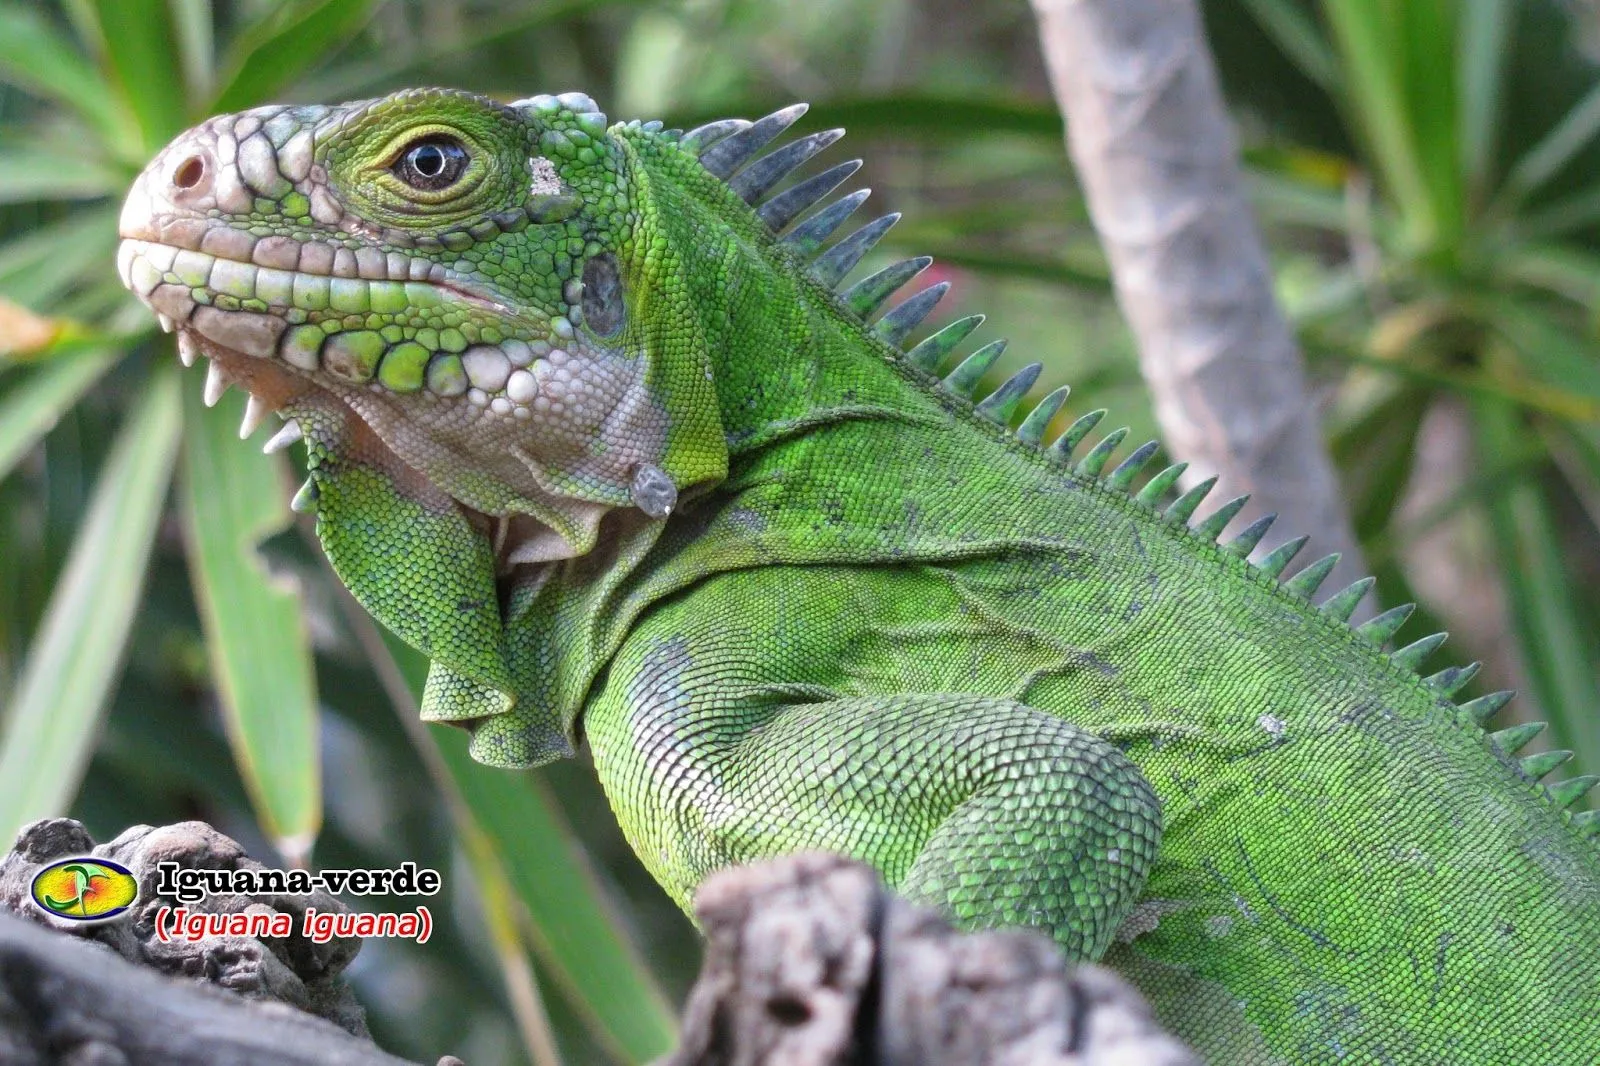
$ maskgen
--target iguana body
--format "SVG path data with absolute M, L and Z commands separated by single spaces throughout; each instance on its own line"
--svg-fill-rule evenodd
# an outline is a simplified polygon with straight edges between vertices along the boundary
M 1111 465 L 1120 432 L 1089 448 L 1090 417 L 1042 446 L 1063 389 L 1009 428 L 1034 366 L 976 405 L 968 398 L 999 347 L 944 365 L 976 320 L 959 321 L 905 354 L 897 345 L 938 296 L 932 291 L 865 325 L 922 259 L 833 291 L 893 216 L 818 253 L 860 195 L 810 209 L 855 168 L 849 163 L 773 196 L 771 187 L 836 133 L 757 156 L 799 111 L 677 134 L 650 123 L 609 126 L 581 94 L 501 105 L 465 94 L 424 90 L 337 108 L 273 108 L 213 120 L 175 141 L 139 180 L 123 217 L 123 278 L 211 361 L 210 394 L 232 381 L 293 422 L 277 443 L 305 437 L 312 474 L 302 494 L 339 576 L 378 618 L 433 658 L 423 714 L 470 727 L 478 759 L 520 767 L 568 754 L 585 737 L 623 828 L 649 869 L 681 904 L 720 865 L 819 847 L 870 860 L 905 894 L 940 905 L 968 925 L 1030 924 L 1049 930 L 1073 958 L 1104 957 L 1136 980 L 1170 1025 L 1219 1062 L 1591 1063 L 1600 1044 L 1600 858 L 1593 817 L 1566 810 L 1589 782 L 1548 792 L 1537 780 L 1557 760 L 1514 757 L 1527 732 L 1484 733 L 1503 696 L 1452 704 L 1470 669 L 1421 678 L 1415 668 L 1439 638 L 1384 653 L 1403 611 L 1353 629 L 1346 623 L 1366 583 L 1311 605 L 1327 560 L 1279 580 L 1300 541 L 1248 565 L 1263 523 L 1222 547 L 1214 539 L 1237 505 L 1188 526 L 1203 490 L 1156 509 L 1177 468 L 1131 487 L 1152 448 Z

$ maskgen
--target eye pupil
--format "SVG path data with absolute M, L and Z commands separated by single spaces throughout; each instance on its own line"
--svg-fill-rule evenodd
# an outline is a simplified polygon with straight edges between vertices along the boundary
M 417 142 L 405 149 L 392 169 L 396 176 L 409 185 L 422 191 L 436 191 L 446 188 L 458 180 L 469 163 L 468 153 L 460 143 L 450 138 L 430 137 Z
M 443 173 L 445 166 L 445 156 L 436 146 L 426 145 L 414 150 L 413 164 L 420 174 L 426 177 L 436 177 Z

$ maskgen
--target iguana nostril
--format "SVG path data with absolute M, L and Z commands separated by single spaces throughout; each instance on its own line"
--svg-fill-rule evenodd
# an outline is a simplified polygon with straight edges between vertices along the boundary
M 194 155 L 184 160 L 176 169 L 173 174 L 172 181 L 177 188 L 186 190 L 191 189 L 200 184 L 206 173 L 206 166 L 204 156 Z

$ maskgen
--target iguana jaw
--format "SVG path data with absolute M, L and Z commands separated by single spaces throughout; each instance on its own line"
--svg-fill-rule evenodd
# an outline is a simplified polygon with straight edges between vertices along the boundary
M 550 342 L 502 336 L 503 323 L 533 329 L 497 294 L 474 290 L 470 283 L 451 278 L 442 266 L 393 254 L 376 262 L 388 270 L 384 276 L 361 276 L 351 255 L 344 273 L 322 273 L 268 266 L 188 247 L 129 237 L 119 247 L 118 264 L 124 283 L 160 316 L 165 329 L 191 331 L 217 347 L 244 357 L 280 360 L 288 371 L 321 372 L 346 382 L 402 395 L 424 392 L 441 399 L 465 395 L 471 404 L 526 421 L 552 402 L 537 386 L 550 371 Z M 458 326 L 430 327 L 429 323 L 462 322 L 481 338 L 500 337 L 499 342 L 468 345 Z M 209 231 L 235 235 L 241 231 L 222 228 Z

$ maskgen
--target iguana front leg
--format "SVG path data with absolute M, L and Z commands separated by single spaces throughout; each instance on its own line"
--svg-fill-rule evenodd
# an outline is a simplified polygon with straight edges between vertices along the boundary
M 597 769 L 631 843 L 661 883 L 685 906 L 701 878 L 722 866 L 810 849 L 830 850 L 865 860 L 907 897 L 937 906 L 966 927 L 1022 925 L 1046 929 L 1073 959 L 1098 959 L 1138 896 L 1157 850 L 1161 820 L 1157 800 L 1136 767 L 1106 742 L 1052 715 L 1012 700 L 959 693 L 836 697 L 816 686 L 774 683 L 750 676 L 760 667 L 733 661 L 742 642 L 711 625 L 693 634 L 630 643 L 585 718 Z

